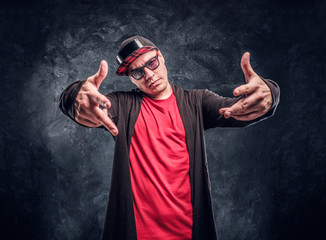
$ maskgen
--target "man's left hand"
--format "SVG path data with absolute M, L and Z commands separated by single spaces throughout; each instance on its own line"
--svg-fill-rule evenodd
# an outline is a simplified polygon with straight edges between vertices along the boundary
M 250 55 L 248 51 L 242 56 L 241 63 L 241 67 L 245 77 L 246 83 L 234 89 L 233 93 L 235 97 L 236 96 L 244 95 L 244 97 L 230 107 L 226 108 L 221 108 L 218 112 L 226 118 L 232 117 L 238 120 L 243 121 L 249 121 L 257 118 L 265 114 L 270 108 L 272 104 L 272 97 L 270 89 L 266 83 L 254 72 L 250 64 Z

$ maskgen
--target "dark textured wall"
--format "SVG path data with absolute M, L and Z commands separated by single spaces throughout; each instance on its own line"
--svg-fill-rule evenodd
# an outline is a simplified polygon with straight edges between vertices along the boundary
M 148 1 L 28 1 L 0 3 L 0 71 L 1 75 L 0 110 L 1 117 L 0 134 L 0 215 L 1 239 L 70 240 L 99 239 L 103 222 L 108 195 L 112 163 L 114 140 L 108 133 L 99 129 L 87 129 L 77 125 L 64 116 L 57 107 L 60 93 L 72 81 L 85 78 L 97 72 L 101 58 L 109 62 L 109 73 L 100 90 L 104 93 L 111 90 L 128 89 L 133 87 L 128 78 L 115 76 L 116 64 L 114 59 L 121 40 L 133 34 L 141 34 L 155 42 L 165 56 L 170 81 L 185 88 L 207 88 L 225 96 L 231 96 L 234 87 L 243 83 L 244 79 L 239 65 L 242 54 L 246 51 L 251 52 L 252 66 L 258 74 L 276 81 L 281 87 L 281 102 L 274 117 L 251 127 L 242 129 L 215 129 L 207 131 L 206 139 L 215 217 L 220 240 L 233 240 L 326 239 L 325 229 L 326 225 L 326 151 L 325 128 L 326 108 L 325 60 L 326 10 L 325 1 L 297 1 L 293 4 L 282 1 L 262 1 L 258 0 L 238 1 Z

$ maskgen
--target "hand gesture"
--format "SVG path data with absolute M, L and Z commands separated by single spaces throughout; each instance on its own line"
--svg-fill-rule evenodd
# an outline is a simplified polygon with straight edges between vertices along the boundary
M 248 51 L 242 56 L 241 63 L 241 67 L 245 77 L 246 83 L 234 89 L 233 93 L 235 97 L 236 96 L 245 95 L 245 97 L 241 99 L 230 107 L 226 108 L 221 108 L 218 112 L 226 118 L 232 117 L 238 120 L 243 121 L 247 121 L 255 119 L 265 114 L 270 108 L 272 104 L 272 97 L 270 89 L 266 83 L 254 72 L 250 64 L 250 55 Z
M 115 137 L 118 133 L 118 129 L 112 121 L 108 116 L 108 110 L 111 106 L 111 102 L 104 96 L 98 90 L 102 82 L 107 75 L 108 70 L 108 66 L 107 62 L 103 60 L 97 73 L 87 79 L 81 88 L 76 98 L 74 108 L 75 106 L 75 120 L 79 123 L 89 127 L 98 127 L 103 125 Z

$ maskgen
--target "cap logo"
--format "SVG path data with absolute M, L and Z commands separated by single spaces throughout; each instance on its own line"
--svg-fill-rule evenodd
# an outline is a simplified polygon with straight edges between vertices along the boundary
M 119 65 L 120 64 L 121 64 L 123 60 L 121 59 L 119 55 L 118 56 L 117 54 L 116 59 Z
M 141 48 L 145 45 L 141 44 L 141 42 L 137 39 L 139 38 L 135 38 L 134 40 L 140 49 Z

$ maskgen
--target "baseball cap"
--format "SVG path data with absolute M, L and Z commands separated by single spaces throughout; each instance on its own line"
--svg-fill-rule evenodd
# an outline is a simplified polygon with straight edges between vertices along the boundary
M 137 35 L 124 40 L 121 44 L 116 58 L 116 60 L 119 66 L 116 73 L 118 75 L 128 75 L 128 69 L 130 64 L 134 61 L 141 55 L 152 50 L 157 48 L 154 43 L 151 42 L 151 41 L 144 37 Z

